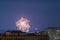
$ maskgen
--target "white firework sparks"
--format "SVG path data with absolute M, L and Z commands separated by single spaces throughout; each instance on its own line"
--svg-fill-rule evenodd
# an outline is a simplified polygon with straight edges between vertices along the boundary
M 28 32 L 30 27 L 29 22 L 29 20 L 22 17 L 21 16 L 21 20 L 20 18 L 16 23 L 16 25 L 20 31 L 21 30 L 23 32 Z

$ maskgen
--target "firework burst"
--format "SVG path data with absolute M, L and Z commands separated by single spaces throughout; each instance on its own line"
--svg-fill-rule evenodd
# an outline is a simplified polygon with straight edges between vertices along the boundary
M 17 28 L 23 32 L 28 32 L 30 27 L 29 23 L 30 21 L 28 19 L 21 17 L 21 19 L 20 19 L 16 22 L 16 26 L 19 27 Z

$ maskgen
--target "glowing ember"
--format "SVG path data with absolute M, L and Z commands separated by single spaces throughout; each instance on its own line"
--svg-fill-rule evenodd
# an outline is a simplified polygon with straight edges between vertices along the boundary
M 20 19 L 16 22 L 16 26 L 19 27 L 17 28 L 23 32 L 28 32 L 30 27 L 29 22 L 30 21 L 24 18 L 22 16 L 21 19 Z

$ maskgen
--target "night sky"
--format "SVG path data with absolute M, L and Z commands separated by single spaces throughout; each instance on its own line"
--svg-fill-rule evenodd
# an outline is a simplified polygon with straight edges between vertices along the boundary
M 17 30 L 18 28 L 16 26 L 16 22 L 22 17 L 26 18 L 30 20 L 30 24 L 31 28 L 30 26 L 30 31 L 36 32 L 37 31 L 42 31 L 46 29 L 48 27 L 60 27 L 60 1 L 56 0 L 48 0 L 50 1 L 46 0 L 22 0 L 18 1 L 17 0 L 13 1 L 0 1 L 0 33 L 3 32 L 7 31 L 8 30 Z

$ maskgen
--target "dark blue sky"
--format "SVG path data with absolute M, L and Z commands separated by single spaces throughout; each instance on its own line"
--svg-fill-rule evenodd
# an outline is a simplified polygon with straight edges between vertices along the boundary
M 48 27 L 60 27 L 60 1 L 56 0 L 48 0 L 50 1 L 46 0 L 22 0 L 18 1 L 14 0 L 16 1 L 0 1 L 0 32 L 3 32 L 9 30 L 16 30 L 17 29 L 16 24 L 15 24 L 17 20 L 18 20 L 22 17 L 24 17 L 30 20 L 30 24 L 31 26 L 30 31 L 34 31 L 34 32 L 37 31 L 41 31 Z M 37 30 L 35 30 L 35 29 L 36 29 Z

